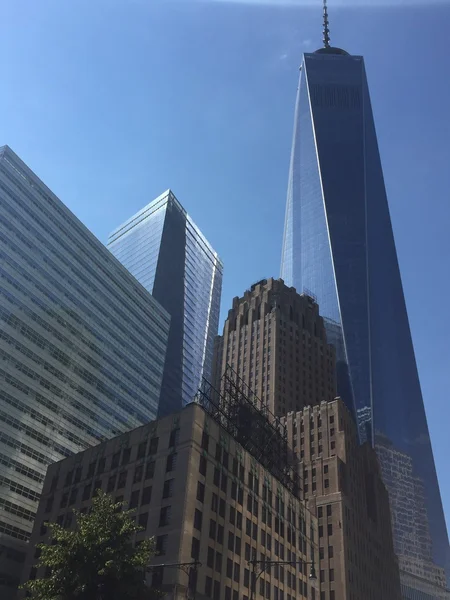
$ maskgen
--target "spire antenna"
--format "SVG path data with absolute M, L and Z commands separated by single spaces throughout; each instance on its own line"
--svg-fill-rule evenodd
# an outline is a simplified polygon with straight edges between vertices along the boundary
M 329 23 L 327 5 L 327 0 L 323 0 L 323 41 L 325 49 L 330 47 L 330 38 Z

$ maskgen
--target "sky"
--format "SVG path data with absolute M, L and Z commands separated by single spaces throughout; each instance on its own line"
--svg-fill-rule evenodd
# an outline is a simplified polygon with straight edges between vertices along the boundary
M 94 0 L 0 0 L 0 145 L 8 144 L 88 227 L 104 243 L 110 231 L 165 190 L 170 187 L 225 262 L 222 310 L 222 322 L 233 298 L 262 277 L 279 276 L 280 258 L 295 97 L 302 52 L 316 50 L 321 44 L 321 0 Z M 450 360 L 449 262 L 450 258 L 450 147 L 450 85 L 447 34 L 450 28 L 450 2 L 408 0 L 328 0 L 332 43 L 365 57 L 400 266 L 446 516 L 450 524 L 449 416 Z

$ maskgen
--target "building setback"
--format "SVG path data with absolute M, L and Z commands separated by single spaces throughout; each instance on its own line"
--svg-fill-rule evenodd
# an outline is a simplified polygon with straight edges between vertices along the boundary
M 327 342 L 324 324 L 319 312 L 319 307 L 313 298 L 305 294 L 299 295 L 296 290 L 285 285 L 283 281 L 270 278 L 256 283 L 240 298 L 236 297 L 224 325 L 223 335 L 218 337 L 215 342 L 214 379 L 216 386 L 229 364 L 268 409 L 277 416 L 285 415 L 290 411 L 300 410 L 305 406 L 331 400 L 336 397 L 336 379 L 335 348 Z
M 305 598 L 319 600 L 318 582 L 309 580 L 310 562 L 318 562 L 317 522 L 301 501 L 249 452 L 199 404 L 192 403 L 180 412 L 146 425 L 57 463 L 49 466 L 34 528 L 31 546 L 48 540 L 47 521 L 73 527 L 72 508 L 87 511 L 96 489 L 101 488 L 136 511 L 136 520 L 144 529 L 134 537 L 136 543 L 146 537 L 155 536 L 158 556 L 152 559 L 152 564 L 201 562 L 196 574 L 191 575 L 190 592 L 195 584 L 197 600 L 250 600 L 251 559 L 289 561 L 296 564 L 269 568 L 257 579 L 254 599 L 287 600 Z M 174 568 L 156 568 L 148 575 L 149 584 L 160 587 L 172 599 L 185 599 L 189 580 L 187 572 Z M 42 575 L 42 569 L 36 570 L 34 553 L 29 551 L 23 579 Z
M 170 190 L 168 190 L 109 235 L 108 248 L 168 312 L 171 317 L 171 323 L 167 355 L 163 381 L 162 401 L 159 408 L 159 417 L 179 410 L 192 401 L 199 387 L 203 376 L 209 378 L 211 374 L 214 339 L 218 329 L 223 266 L 217 254 Z
M 169 315 L 19 158 L 5 145 L 0 150 L 0 528 L 0 597 L 5 600 L 14 597 L 48 465 L 153 419 L 157 414 L 170 319 Z
M 282 421 L 287 427 L 288 443 L 292 451 L 292 462 L 297 471 L 308 508 L 318 516 L 318 534 L 320 558 L 318 572 L 322 600 L 399 600 L 401 596 L 398 562 L 394 552 L 388 494 L 383 483 L 376 454 L 369 444 L 359 445 L 356 425 L 352 416 L 342 400 L 335 401 L 306 408 L 302 411 L 288 414 Z

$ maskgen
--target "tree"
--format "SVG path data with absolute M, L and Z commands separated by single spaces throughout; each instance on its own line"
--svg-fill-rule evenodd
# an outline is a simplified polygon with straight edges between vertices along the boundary
M 56 523 L 48 523 L 52 536 L 51 543 L 38 545 L 41 551 L 38 566 L 47 568 L 47 577 L 28 581 L 23 588 L 29 591 L 35 600 L 145 600 L 157 597 L 157 593 L 145 585 L 145 571 L 150 559 L 154 554 L 154 539 L 146 539 L 134 548 L 132 544 L 133 533 L 143 530 L 133 520 L 129 511 L 123 511 L 123 502 L 115 503 L 111 497 L 100 490 L 94 499 L 89 514 L 84 514 L 74 511 L 77 522 L 75 529 L 65 529 Z

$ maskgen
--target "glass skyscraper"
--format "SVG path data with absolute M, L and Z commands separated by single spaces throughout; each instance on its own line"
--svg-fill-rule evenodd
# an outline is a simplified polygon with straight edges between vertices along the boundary
M 338 390 L 358 420 L 361 441 L 368 440 L 377 447 L 385 483 L 389 489 L 396 549 L 402 574 L 404 597 L 413 599 L 447 598 L 444 568 L 448 567 L 449 544 L 399 270 L 363 58 L 329 46 L 327 27 L 324 49 L 304 55 L 297 97 L 282 255 L 281 277 L 298 291 L 315 294 L 322 314 L 326 318 L 329 340 L 337 346 Z
M 153 420 L 157 415 L 170 322 L 169 315 L 62 203 L 7 146 L 0 149 L 0 567 L 0 596 L 3 600 L 14 598 L 46 471 L 49 464 Z M 81 484 L 86 491 L 93 483 L 92 477 Z M 74 502 L 74 498 L 65 498 L 66 505 Z
M 109 236 L 108 248 L 168 312 L 171 318 L 168 348 L 158 415 L 164 416 L 193 401 L 203 376 L 211 377 L 214 339 L 218 330 L 223 266 L 218 256 L 171 191 L 168 190 L 124 223 Z

